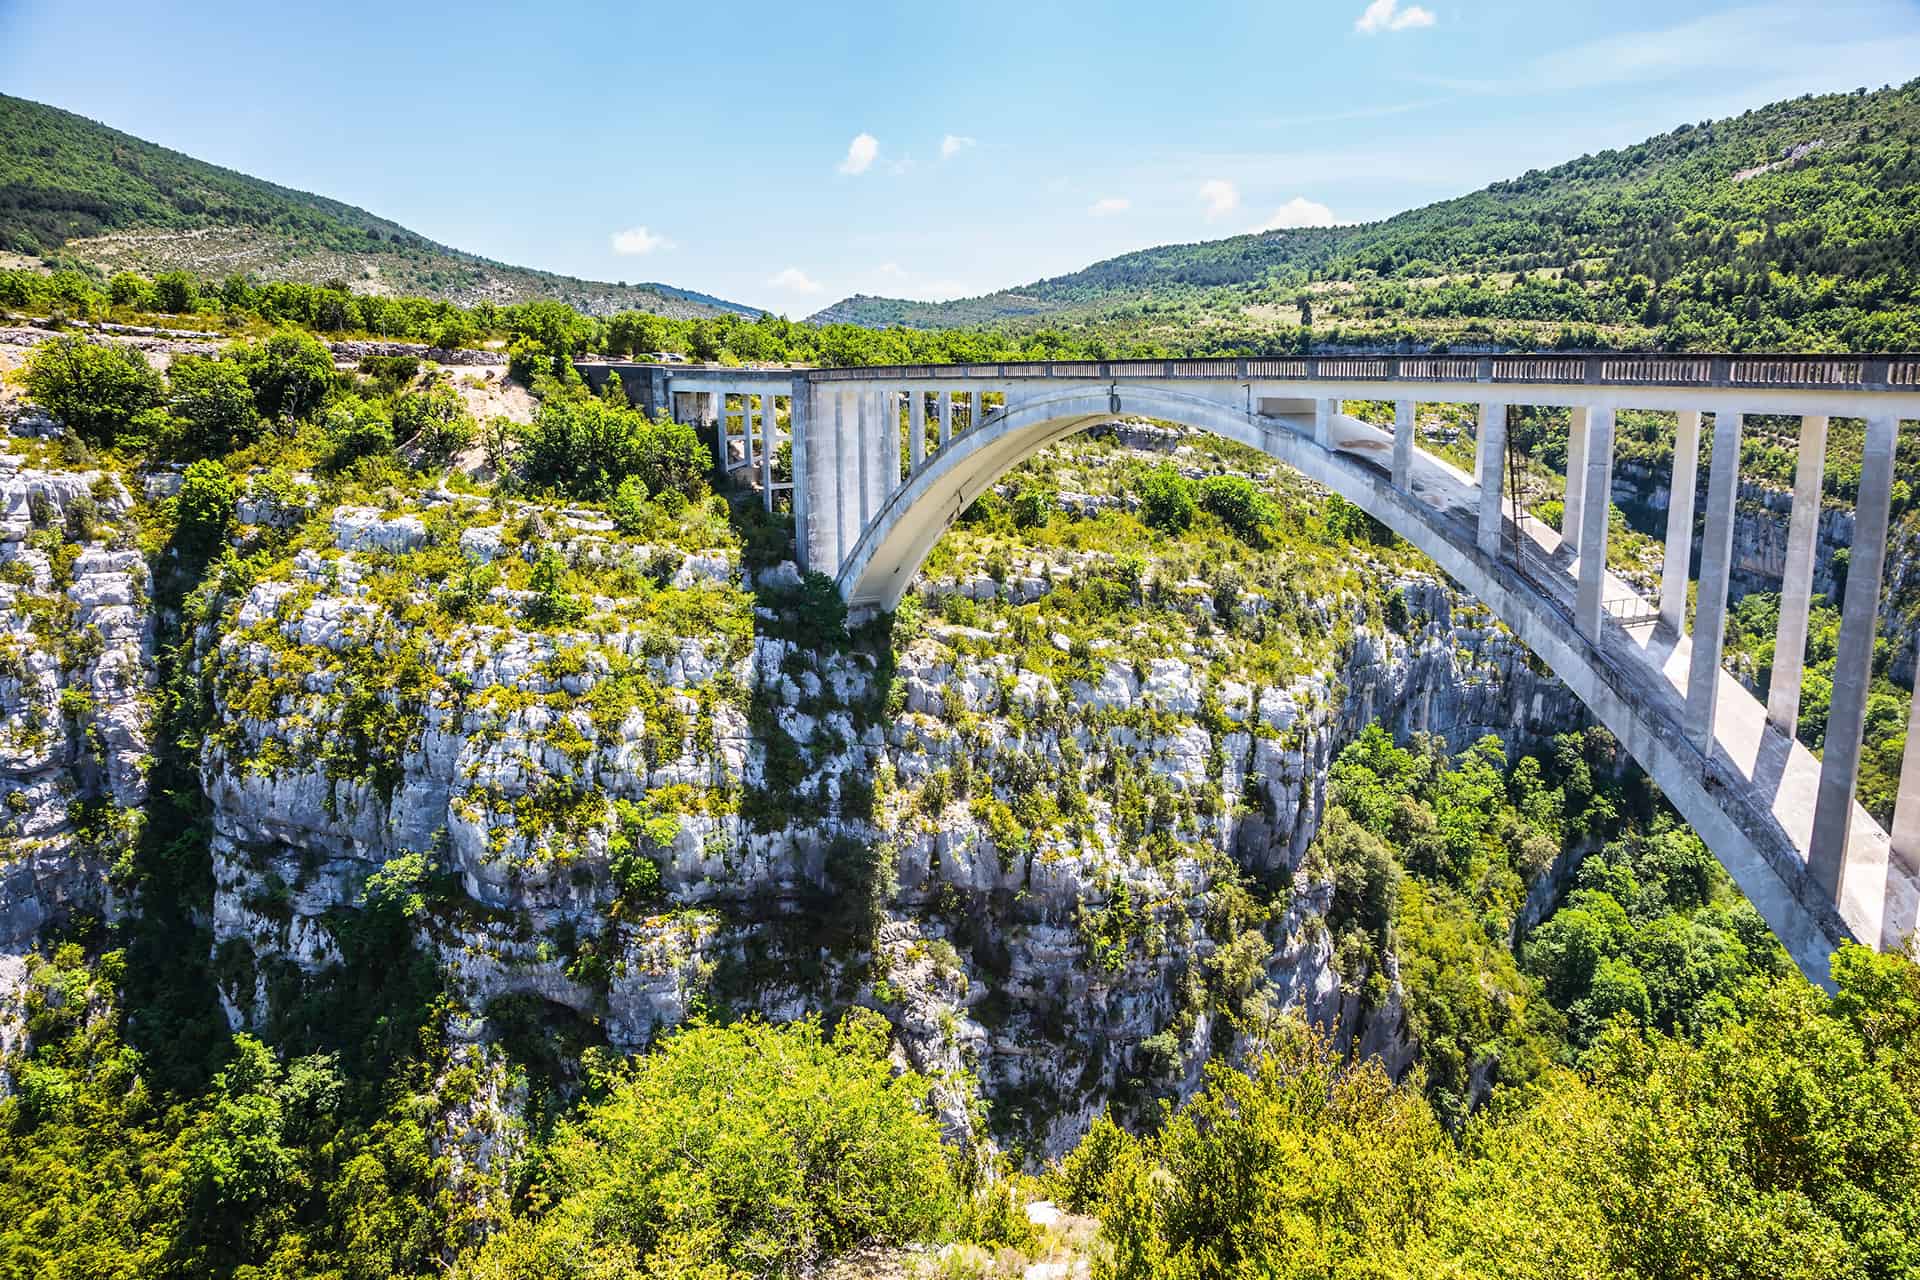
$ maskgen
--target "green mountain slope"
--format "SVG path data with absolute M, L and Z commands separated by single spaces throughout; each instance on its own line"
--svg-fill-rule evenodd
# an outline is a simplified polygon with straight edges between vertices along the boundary
M 483 299 L 503 303 L 549 298 L 565 301 L 592 315 L 635 309 L 684 318 L 756 310 L 696 292 L 656 283 L 631 285 L 595 282 L 500 264 L 444 246 L 363 209 L 220 168 L 56 108 L 0 94 L 0 250 L 111 270 L 161 271 L 180 268 L 215 277 L 239 270 L 265 278 L 320 282 L 346 279 L 357 291 L 427 295 L 470 305 Z
M 1920 347 L 1920 84 L 1917 80 L 1897 89 L 1794 99 L 1725 120 L 1683 126 L 1630 148 L 1590 155 L 1376 223 L 1269 233 L 1140 251 L 1007 292 L 937 305 L 859 297 L 830 306 L 819 318 L 868 324 L 942 328 L 993 323 L 1104 328 L 1131 335 L 1213 329 L 1267 333 L 1309 322 L 1316 338 L 1443 340 L 1490 336 L 1607 344 L 1850 347 Z

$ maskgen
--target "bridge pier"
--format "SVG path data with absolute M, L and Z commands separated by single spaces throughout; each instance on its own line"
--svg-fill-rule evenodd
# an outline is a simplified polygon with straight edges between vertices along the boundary
M 1739 410 L 1723 405 L 1716 409 L 1701 571 L 1697 589 L 1687 700 L 1685 732 L 1688 742 L 1710 760 L 1712 752 L 1731 569 L 1743 416 Z
M 1691 578 L 1692 547 L 1698 475 L 1699 439 L 1702 412 L 1692 409 L 1679 411 L 1670 480 L 1666 539 L 1659 607 L 1661 621 L 1677 635 L 1684 632 L 1689 582 Z
M 1410 491 L 1413 458 L 1417 428 L 1416 401 L 1401 398 L 1395 405 L 1395 423 L 1392 458 L 1392 484 L 1402 492 Z
M 1768 704 L 1768 722 L 1790 741 L 1797 732 L 1804 659 L 1823 497 L 1824 464 L 1829 420 L 1822 414 L 1801 417 L 1799 444 Z
M 1565 493 L 1561 525 L 1564 539 L 1576 541 L 1581 537 L 1583 502 L 1586 480 L 1586 465 L 1590 410 L 1584 406 L 1575 406 L 1570 411 Z
M 1590 641 L 1599 641 L 1604 617 L 1611 507 L 1611 480 L 1614 450 L 1615 416 L 1612 408 L 1598 408 L 1582 413 L 1583 425 L 1580 525 L 1570 527 L 1577 538 L 1576 578 L 1576 627 Z
M 1491 558 L 1498 558 L 1503 537 L 1503 497 L 1506 466 L 1506 405 L 1499 403 L 1481 403 L 1476 451 L 1476 469 L 1479 488 L 1479 501 L 1477 521 L 1477 542 L 1481 552 Z M 1318 415 L 1316 421 L 1316 444 L 1318 440 Z M 1324 400 L 1322 404 L 1338 404 Z

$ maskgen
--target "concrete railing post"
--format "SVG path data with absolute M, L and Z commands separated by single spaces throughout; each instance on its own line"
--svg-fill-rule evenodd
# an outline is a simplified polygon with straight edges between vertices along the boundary
M 910 472 L 917 472 L 925 459 L 925 393 L 917 389 L 909 390 L 909 444 Z
M 1600 408 L 1583 415 L 1580 486 L 1584 499 L 1580 508 L 1581 522 L 1574 535 L 1577 539 L 1576 588 L 1576 621 L 1579 631 L 1591 641 L 1599 641 L 1604 613 L 1611 506 L 1611 476 L 1614 452 L 1615 416 L 1612 408 Z
M 1396 401 L 1392 461 L 1392 482 L 1395 488 L 1403 492 L 1411 492 L 1411 473 L 1416 427 L 1416 406 L 1413 400 Z
M 1670 482 L 1666 540 L 1659 608 L 1661 620 L 1678 634 L 1684 629 L 1688 586 L 1691 576 L 1692 547 L 1697 483 L 1701 413 L 1697 409 L 1679 412 Z
M 939 444 L 943 453 L 951 441 L 953 432 L 954 392 L 950 391 L 939 392 Z
M 1686 739 L 1705 756 L 1711 757 L 1724 637 L 1740 459 L 1742 416 L 1739 411 L 1726 407 L 1716 410 L 1701 571 L 1696 604 L 1684 726 Z
M 1506 405 L 1492 402 L 1481 404 L 1476 455 L 1476 469 L 1479 489 L 1478 530 L 1477 544 L 1481 552 L 1492 559 L 1498 556 L 1502 539 L 1503 519 L 1502 503 L 1506 465 Z
M 1849 839 L 1868 698 L 1888 530 L 1898 419 L 1889 413 L 1868 418 L 1859 490 L 1816 802 L 1808 866 L 1816 882 L 1837 902 L 1844 880 L 1844 862 Z
M 1824 461 L 1828 431 L 1827 416 L 1807 416 L 1802 419 L 1774 654 L 1767 706 L 1768 722 L 1790 739 L 1796 735 L 1807 633 L 1822 505 Z
M 1567 450 L 1566 485 L 1561 526 L 1563 543 L 1577 547 L 1582 533 L 1582 502 L 1585 484 L 1590 410 L 1585 407 L 1573 407 L 1571 411 Z

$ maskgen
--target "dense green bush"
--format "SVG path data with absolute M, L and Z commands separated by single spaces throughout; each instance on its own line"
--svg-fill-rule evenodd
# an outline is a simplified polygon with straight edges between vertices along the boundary
M 136 416 L 162 403 L 163 380 L 138 351 L 113 344 L 68 336 L 43 343 L 33 351 L 24 370 L 23 383 L 29 397 L 89 443 L 110 445 Z
M 1203 478 L 1194 489 L 1198 507 L 1217 517 L 1238 536 L 1253 545 L 1264 545 L 1270 533 L 1279 522 L 1279 510 L 1276 504 L 1243 476 L 1217 475 Z
M 589 397 L 553 396 L 542 402 L 532 430 L 517 459 L 524 480 L 535 489 L 548 489 L 578 498 L 603 502 L 616 496 L 623 481 L 636 478 L 653 497 L 672 492 L 692 501 L 704 495 L 709 456 L 693 427 L 661 417 L 657 419 Z
M 256 439 L 260 421 L 251 384 L 240 361 L 186 355 L 173 358 L 167 372 L 168 410 L 186 424 L 183 442 L 192 453 L 223 454 Z
M 285 329 L 259 341 L 241 344 L 230 356 L 240 364 L 253 390 L 256 407 L 263 418 L 276 422 L 312 417 L 335 386 L 336 378 L 332 357 L 326 346 L 308 333 Z
M 926 1109 L 927 1082 L 911 1072 L 896 1072 L 887 1056 L 887 1024 L 876 1015 L 855 1010 L 829 1038 L 812 1020 L 778 1027 L 753 1022 L 724 1027 L 694 1025 L 675 1032 L 616 1079 L 606 1100 L 563 1127 L 552 1147 L 538 1198 L 548 1208 L 523 1218 L 485 1246 L 461 1273 L 475 1280 L 560 1280 L 633 1274 L 713 1277 L 801 1275 L 857 1245 L 918 1240 L 935 1228 L 955 1196 L 936 1125 Z
M 404 394 L 393 405 L 393 428 L 397 437 L 408 445 L 422 466 L 444 465 L 473 442 L 477 427 L 458 392 L 443 383 L 423 391 Z
M 1170 463 L 1163 463 L 1145 473 L 1138 485 L 1142 520 L 1151 527 L 1170 533 L 1179 533 L 1190 527 L 1197 508 L 1191 485 Z
M 188 465 L 175 501 L 177 536 L 183 545 L 199 548 L 209 547 L 223 539 L 233 520 L 238 493 L 237 485 L 228 470 L 216 460 L 203 459 Z

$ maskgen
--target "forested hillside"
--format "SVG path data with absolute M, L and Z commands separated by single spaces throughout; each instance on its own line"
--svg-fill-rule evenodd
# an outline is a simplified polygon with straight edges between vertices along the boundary
M 1145 250 L 988 297 L 937 304 L 859 297 L 825 310 L 822 319 L 920 327 L 1037 323 L 1134 338 L 1201 329 L 1221 343 L 1437 341 L 1520 345 L 1900 349 L 1920 348 L 1920 80 L 1895 89 L 1794 99 L 1723 120 L 1684 125 L 1633 147 L 1590 155 L 1376 223 L 1326 229 L 1289 230 Z
M 210 277 L 246 271 L 267 279 L 317 282 L 345 280 L 362 292 L 418 293 L 468 304 L 556 299 L 596 315 L 631 309 L 683 317 L 753 311 L 706 295 L 661 284 L 614 285 L 508 266 L 454 250 L 359 208 L 208 164 L 53 107 L 0 94 L 0 250 L 111 270 L 185 270 Z

